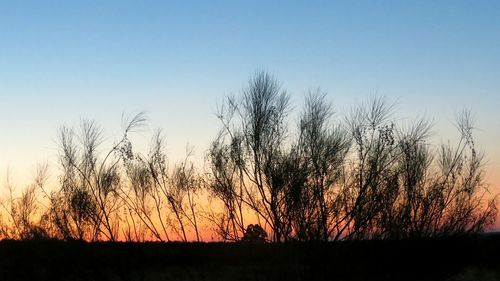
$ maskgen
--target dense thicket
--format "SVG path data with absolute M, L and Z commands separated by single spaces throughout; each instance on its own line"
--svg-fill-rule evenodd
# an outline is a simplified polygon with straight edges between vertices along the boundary
M 145 114 L 139 114 L 125 122 L 122 137 L 108 150 L 103 153 L 101 128 L 94 121 L 82 121 L 79 129 L 62 127 L 59 132 L 59 185 L 50 192 L 45 188 L 47 166 L 41 166 L 34 183 L 17 198 L 11 185 L 7 180 L 8 194 L 2 202 L 3 212 L 1 236 L 19 239 L 46 237 L 94 241 L 99 240 L 160 241 L 183 240 L 202 240 L 202 229 L 210 229 L 217 240 L 236 241 L 253 237 L 262 240 L 266 237 L 275 242 L 294 241 L 328 241 L 358 239 L 390 239 L 440 236 L 479 232 L 492 225 L 496 217 L 495 197 L 488 192 L 484 177 L 482 154 L 478 152 L 472 135 L 473 121 L 468 110 L 459 114 L 456 123 L 460 136 L 455 146 L 449 144 L 431 145 L 431 124 L 425 118 L 409 124 L 400 124 L 394 114 L 394 107 L 382 98 L 375 98 L 355 107 L 345 116 L 335 114 L 326 94 L 319 91 L 311 92 L 306 99 L 295 126 L 291 126 L 290 117 L 292 110 L 289 97 L 274 77 L 263 72 L 252 77 L 240 96 L 226 98 L 217 114 L 221 127 L 206 156 L 205 169 L 196 168 L 189 158 L 169 168 L 161 131 L 153 136 L 149 153 L 143 154 L 134 151 L 129 135 L 146 122 Z

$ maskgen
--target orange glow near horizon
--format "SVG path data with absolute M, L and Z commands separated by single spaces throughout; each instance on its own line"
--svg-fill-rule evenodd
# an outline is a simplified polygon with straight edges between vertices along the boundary
M 208 220 L 201 220 L 199 223 L 199 233 L 201 242 L 210 242 L 221 241 L 214 229 L 214 226 Z M 491 168 L 487 174 L 486 181 L 489 185 L 490 195 L 484 199 L 488 199 L 500 194 L 500 175 L 492 173 Z M 198 208 L 205 209 L 209 206 L 213 211 L 217 212 L 221 211 L 221 206 L 208 201 L 207 195 L 205 193 L 198 203 Z M 245 217 L 245 227 L 250 224 L 259 223 L 254 213 L 247 210 Z M 196 241 L 196 234 L 189 224 L 186 224 L 186 234 L 188 238 L 188 241 Z M 486 231 L 500 231 L 500 211 L 497 215 L 494 225 Z M 181 241 L 182 237 L 177 235 L 172 229 L 169 233 L 170 240 L 175 241 Z M 127 227 L 122 221 L 121 225 L 122 229 L 119 232 L 119 240 L 125 241 L 124 231 L 123 230 Z M 5 208 L 2 206 L 0 214 L 4 222 L 8 221 L 9 217 L 6 212 Z M 46 198 L 39 192 L 41 205 L 47 205 Z M 6 193 L 2 193 L 3 202 L 5 202 Z M 150 236 L 148 240 L 155 241 L 154 236 Z M 16 191 L 18 194 L 23 189 L 18 187 Z M 55 184 L 52 179 L 52 187 L 57 185 Z M 54 188 L 47 188 L 48 191 L 56 189 Z M 270 229 L 267 228 L 268 235 L 270 235 Z M 499 206 L 499 202 L 497 202 L 497 206 Z M 157 218 L 153 219 L 157 221 Z

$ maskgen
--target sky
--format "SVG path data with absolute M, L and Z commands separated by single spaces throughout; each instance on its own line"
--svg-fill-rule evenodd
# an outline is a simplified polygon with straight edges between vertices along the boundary
M 383 95 L 397 104 L 398 116 L 410 120 L 418 116 L 429 116 L 435 124 L 437 144 L 457 137 L 453 125 L 454 114 L 466 106 L 475 113 L 477 143 L 486 155 L 487 176 L 494 189 L 500 193 L 500 12 L 500 1 L 180 1 L 69 1 L 1 1 L 0 9 L 0 181 L 8 169 L 19 182 L 28 181 L 36 162 L 45 161 L 57 167 L 57 130 L 62 125 L 76 125 L 81 118 L 96 119 L 104 130 L 108 142 L 119 139 L 122 113 L 146 111 L 150 120 L 149 126 L 135 137 L 145 143 L 155 128 L 161 127 L 167 139 L 167 149 L 173 160 L 182 159 L 187 145 L 193 148 L 195 157 L 201 160 L 219 125 L 215 115 L 217 104 L 226 95 L 240 93 L 250 76 L 261 69 L 276 75 L 291 96 L 293 104 L 299 109 L 307 92 L 318 87 L 327 92 L 339 114 L 370 96 Z

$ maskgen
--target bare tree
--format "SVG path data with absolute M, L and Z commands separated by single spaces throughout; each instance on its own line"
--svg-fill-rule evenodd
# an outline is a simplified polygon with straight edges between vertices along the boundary
M 196 241 L 200 242 L 201 241 L 199 232 L 197 204 L 198 199 L 198 195 L 201 190 L 202 181 L 197 174 L 193 163 L 188 160 L 192 152 L 188 150 L 185 160 L 177 165 L 174 169 L 172 175 L 172 186 L 175 191 L 176 208 L 184 220 L 186 220 L 193 230 L 196 237 Z
M 43 226 L 43 218 L 41 214 L 39 198 L 39 191 L 44 188 L 47 178 L 47 164 L 42 164 L 37 167 L 34 179 L 34 182 L 21 191 L 20 196 L 16 195 L 15 188 L 11 180 L 10 175 L 8 172 L 5 185 L 8 192 L 7 197 L 0 200 L 0 204 L 7 215 L 7 220 L 0 230 L 2 236 L 9 238 L 26 240 L 27 239 L 34 239 L 45 238 L 49 235 Z
M 349 123 L 355 144 L 347 189 L 351 195 L 346 210 L 347 220 L 344 226 L 346 238 L 368 238 L 372 237 L 385 238 L 424 237 L 481 231 L 492 223 L 496 214 L 495 199 L 485 200 L 487 190 L 483 182 L 482 158 L 476 151 L 472 134 L 473 125 L 469 114 L 466 110 L 458 118 L 458 128 L 461 135 L 457 148 L 442 144 L 436 160 L 433 156 L 429 141 L 431 126 L 427 120 L 420 120 L 407 128 L 399 128 L 390 118 L 390 107 L 382 100 L 373 100 L 367 110 L 356 111 Z
M 52 204 L 50 216 L 63 238 L 68 238 L 94 240 L 102 238 L 113 241 L 118 240 L 119 226 L 118 211 L 120 207 L 118 198 L 115 191 L 120 184 L 119 162 L 120 158 L 115 156 L 124 144 L 128 143 L 128 134 L 143 125 L 146 121 L 144 113 L 139 113 L 125 123 L 123 134 L 120 140 L 101 158 L 98 151 L 102 141 L 103 131 L 94 121 L 82 120 L 78 134 L 72 128 L 62 127 L 59 133 L 59 142 L 61 150 L 60 159 L 62 171 L 60 190 L 52 194 L 51 199 Z
M 493 223 L 496 216 L 496 202 L 495 198 L 487 200 L 485 196 L 489 193 L 486 185 L 484 181 L 483 158 L 482 154 L 477 152 L 473 135 L 474 126 L 470 111 L 464 110 L 457 117 L 457 127 L 461 135 L 458 145 L 454 149 L 444 144 L 441 148 L 438 161 L 439 173 L 435 181 L 434 185 L 439 187 L 442 192 L 441 205 L 442 209 L 440 218 L 433 221 L 436 234 L 443 235 L 461 233 L 466 233 L 482 231 Z
M 218 138 L 212 146 L 211 157 L 213 173 L 216 183 L 211 185 L 213 193 L 222 199 L 228 211 L 228 218 L 231 222 L 235 235 L 242 229 L 241 225 L 236 227 L 237 222 L 235 216 L 237 203 L 232 196 L 237 196 L 261 219 L 272 229 L 274 240 L 279 242 L 287 238 L 283 222 L 284 187 L 273 171 L 279 168 L 279 161 L 284 152 L 284 144 L 287 130 L 285 120 L 289 110 L 289 97 L 281 88 L 275 78 L 264 72 L 260 72 L 250 79 L 249 84 L 244 90 L 240 101 L 229 98 L 226 105 L 227 112 L 222 111 L 219 115 L 223 128 Z
M 163 152 L 163 140 L 159 132 L 154 137 L 149 155 L 146 159 L 140 155 L 134 155 L 131 143 L 122 149 L 122 155 L 128 180 L 128 185 L 122 185 L 119 193 L 130 215 L 130 222 L 136 237 L 142 232 L 141 227 L 146 228 L 153 238 L 160 241 L 170 241 L 168 226 L 164 216 L 166 201 L 163 199 L 161 191 L 158 187 L 158 183 L 166 183 L 166 171 L 167 169 L 166 156 Z
M 226 132 L 222 131 L 216 139 L 212 143 L 208 156 L 208 160 L 210 168 L 210 172 L 207 184 L 212 196 L 221 200 L 223 204 L 223 212 L 218 214 L 210 213 L 209 217 L 212 223 L 215 224 L 216 231 L 222 240 L 229 240 L 238 241 L 245 231 L 243 209 L 243 198 L 244 196 L 241 170 L 239 168 L 242 164 L 243 159 L 240 158 L 241 154 L 241 137 L 234 137 L 230 144 L 224 143 L 224 137 Z M 230 116 L 234 113 L 235 107 L 231 107 L 229 112 Z M 221 118 L 229 116 L 220 114 Z
M 300 240 L 320 240 L 327 241 L 340 225 L 339 216 L 341 210 L 339 204 L 342 196 L 340 183 L 343 175 L 345 158 L 350 146 L 350 139 L 340 124 L 332 124 L 330 120 L 333 114 L 332 105 L 325 101 L 326 94 L 318 90 L 307 97 L 305 107 L 299 122 L 299 134 L 296 147 L 293 151 L 293 155 L 299 155 L 291 162 L 303 163 L 294 170 L 293 174 L 302 179 L 300 185 L 294 185 L 300 190 L 291 190 L 293 201 L 288 203 L 300 207 L 296 215 L 296 231 Z
M 123 149 L 122 156 L 129 181 L 128 187 L 122 186 L 119 194 L 131 216 L 132 228 L 137 230 L 139 225 L 145 227 L 155 240 L 169 241 L 173 231 L 181 241 L 187 241 L 190 229 L 194 232 L 197 241 L 201 240 L 199 230 L 197 205 L 198 195 L 201 188 L 201 183 L 193 164 L 189 160 L 190 152 L 188 152 L 185 160 L 177 165 L 171 171 L 168 167 L 167 155 L 164 150 L 164 140 L 159 130 L 153 137 L 150 152 L 146 158 L 134 152 L 130 149 Z M 131 144 L 126 147 L 131 148 Z

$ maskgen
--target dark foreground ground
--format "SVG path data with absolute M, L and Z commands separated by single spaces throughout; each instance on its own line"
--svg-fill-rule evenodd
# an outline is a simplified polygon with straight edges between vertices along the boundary
M 388 280 L 500 280 L 500 235 L 482 235 L 474 237 L 460 237 L 441 239 L 390 241 L 376 241 L 304 244 L 300 243 L 288 244 L 194 243 L 94 243 L 51 241 L 0 241 L 0 280 L 208 280 Z

